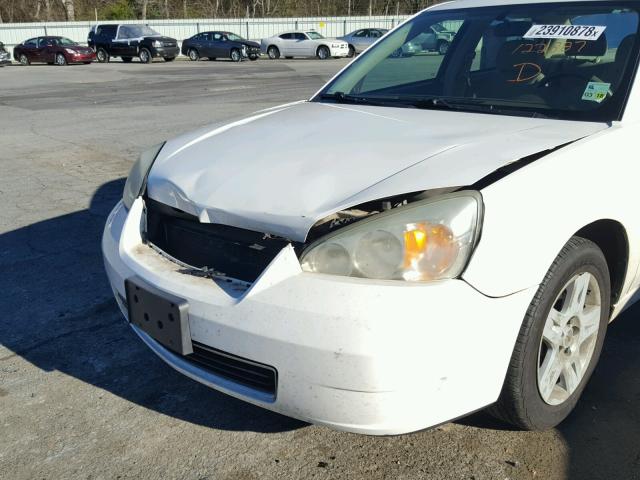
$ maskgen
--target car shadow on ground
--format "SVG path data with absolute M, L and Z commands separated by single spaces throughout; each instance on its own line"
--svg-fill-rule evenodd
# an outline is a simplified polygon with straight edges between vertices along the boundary
M 590 480 L 594 479 L 611 480 L 640 480 L 640 302 L 621 315 L 609 328 L 600 361 L 574 412 L 556 429 L 566 443 L 569 453 L 566 478 L 573 480 Z M 483 411 L 458 421 L 460 424 L 495 430 L 511 430 L 509 426 L 500 422 Z
M 8 354 L 0 354 L 0 364 L 18 355 L 45 372 L 59 371 L 142 406 L 185 421 L 217 429 L 240 431 L 279 432 L 300 428 L 306 424 L 245 403 L 205 387 L 172 370 L 143 345 L 124 321 L 113 299 L 104 271 L 100 250 L 101 233 L 108 213 L 121 196 L 124 179 L 106 183 L 96 191 L 87 209 L 43 221 L 0 235 L 0 287 L 3 309 L 0 325 L 0 344 L 9 350 Z

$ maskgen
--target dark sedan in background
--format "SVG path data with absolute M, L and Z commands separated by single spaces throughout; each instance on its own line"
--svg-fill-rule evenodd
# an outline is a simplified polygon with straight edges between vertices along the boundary
M 16 46 L 13 51 L 14 58 L 23 65 L 28 65 L 32 63 L 43 63 L 61 65 L 66 65 L 72 63 L 81 63 L 88 64 L 95 60 L 96 56 L 92 49 L 81 45 L 67 38 L 58 36 L 42 36 L 29 39 Z
M 213 60 L 220 58 L 228 58 L 235 62 L 239 62 L 244 59 L 248 58 L 253 61 L 258 59 L 260 55 L 260 44 L 247 40 L 231 32 L 225 32 L 213 31 L 199 33 L 190 38 L 183 41 L 182 46 L 182 54 L 188 56 L 190 60 L 196 61 L 203 57 Z

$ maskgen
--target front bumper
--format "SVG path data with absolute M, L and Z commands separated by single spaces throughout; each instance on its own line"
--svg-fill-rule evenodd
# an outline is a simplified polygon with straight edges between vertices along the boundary
M 106 271 L 121 308 L 126 317 L 124 281 L 136 275 L 159 289 L 185 299 L 189 304 L 189 326 L 193 340 L 226 352 L 274 367 L 278 373 L 276 398 L 266 399 L 246 388 L 229 382 L 189 363 L 136 328 L 137 333 L 164 361 L 191 378 L 243 400 L 289 416 L 347 431 L 378 435 L 407 433 L 436 425 L 489 405 L 498 398 L 520 325 L 535 290 L 531 289 L 502 298 L 487 298 L 462 281 L 452 280 L 419 285 L 336 277 L 303 273 L 292 248 L 286 247 L 254 283 L 248 286 L 181 273 L 182 268 L 143 243 L 140 232 L 143 221 L 143 200 L 138 198 L 128 213 L 120 202 L 109 216 L 102 241 Z
M 153 57 L 172 58 L 177 57 L 180 53 L 180 48 L 176 46 L 177 47 L 154 47 L 152 53 Z
M 331 56 L 334 57 L 347 57 L 349 52 L 348 45 L 344 45 L 346 46 L 343 48 L 337 47 L 339 48 L 333 47 L 330 48 Z
M 96 54 L 92 52 L 90 53 L 80 53 L 72 55 L 69 55 L 69 61 L 73 63 L 78 62 L 92 62 L 96 60 Z

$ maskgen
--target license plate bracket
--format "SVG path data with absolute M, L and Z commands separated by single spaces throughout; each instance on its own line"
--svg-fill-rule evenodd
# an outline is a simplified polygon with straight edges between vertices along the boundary
M 184 299 L 160 290 L 148 284 L 138 277 L 125 280 L 125 288 L 127 300 L 129 322 L 139 328 L 167 348 L 181 355 L 188 355 L 193 353 L 189 324 L 188 311 L 188 302 Z

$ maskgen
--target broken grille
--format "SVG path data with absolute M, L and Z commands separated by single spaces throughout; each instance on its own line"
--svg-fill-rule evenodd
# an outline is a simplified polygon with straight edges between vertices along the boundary
M 223 225 L 199 222 L 197 217 L 173 208 L 151 199 L 146 199 L 147 217 L 147 240 L 161 250 L 177 260 L 192 267 L 210 270 L 224 276 L 253 283 L 274 258 L 289 242 L 284 239 L 271 237 L 262 233 Z

